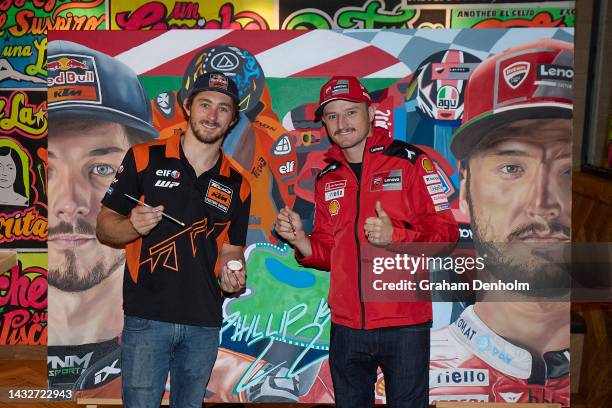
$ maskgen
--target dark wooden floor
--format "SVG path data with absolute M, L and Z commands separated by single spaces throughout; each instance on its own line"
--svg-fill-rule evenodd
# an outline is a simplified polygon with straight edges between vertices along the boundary
M 6 346 L 0 346 L 0 407 L 39 408 L 47 407 L 66 408 L 72 408 L 77 407 L 76 403 L 52 403 L 48 402 L 26 403 L 16 402 L 9 400 L 8 390 L 13 389 L 47 389 L 47 368 L 46 359 L 47 351 L 46 347 Z

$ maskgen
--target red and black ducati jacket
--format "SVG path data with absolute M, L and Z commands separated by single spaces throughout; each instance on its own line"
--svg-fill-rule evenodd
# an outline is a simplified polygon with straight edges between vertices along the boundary
M 313 231 L 310 237 L 312 256 L 297 258 L 302 265 L 331 271 L 329 303 L 333 323 L 358 329 L 368 329 L 424 323 L 432 319 L 431 302 L 364 302 L 360 271 L 360 244 L 368 242 L 364 232 L 365 220 L 369 217 L 376 217 L 375 202 L 380 201 L 384 210 L 394 222 L 393 242 L 427 242 L 452 243 L 457 241 L 458 229 L 433 162 L 418 148 L 404 142 L 393 140 L 384 129 L 374 128 L 372 136 L 367 139 L 362 164 L 362 174 L 359 182 L 339 147 L 333 145 L 326 154 L 326 161 L 330 163 L 317 177 L 315 189 L 315 215 Z

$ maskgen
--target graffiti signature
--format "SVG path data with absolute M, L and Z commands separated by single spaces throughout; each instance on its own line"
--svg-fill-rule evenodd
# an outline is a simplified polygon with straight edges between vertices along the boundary
M 243 341 L 249 346 L 264 340 L 269 341 L 242 376 L 235 386 L 234 392 L 239 393 L 256 384 L 279 367 L 285 365 L 290 367 L 284 377 L 293 378 L 312 366 L 327 358 L 327 354 L 304 365 L 303 362 L 306 355 L 309 351 L 314 349 L 331 317 L 329 308 L 325 299 L 321 299 L 311 322 L 297 329 L 292 336 L 307 339 L 302 345 L 303 349 L 293 362 L 284 361 L 260 371 L 259 366 L 266 354 L 276 341 L 283 342 L 288 341 L 287 334 L 307 313 L 308 307 L 305 303 L 299 304 L 283 312 L 278 328 L 273 327 L 274 315 L 270 314 L 267 318 L 265 327 L 262 331 L 258 331 L 259 324 L 263 316 L 257 315 L 250 317 L 246 315 L 241 316 L 240 312 L 234 312 L 225 319 L 220 334 L 231 330 L 231 341 Z

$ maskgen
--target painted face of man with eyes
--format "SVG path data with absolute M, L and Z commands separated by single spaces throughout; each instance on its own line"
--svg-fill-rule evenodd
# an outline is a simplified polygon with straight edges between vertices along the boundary
M 492 131 L 469 157 L 466 168 L 462 168 L 461 207 L 471 213 L 475 241 L 481 253 L 487 254 L 490 264 L 496 266 L 490 270 L 500 278 L 533 279 L 533 284 L 540 288 L 551 288 L 551 279 L 559 279 L 566 275 L 564 269 L 555 267 L 554 262 L 560 259 L 558 253 L 570 239 L 571 207 L 571 119 L 528 119 L 509 123 Z
M 102 121 L 77 121 L 50 127 L 48 139 L 49 163 L 48 172 L 49 198 L 49 284 L 65 291 L 73 292 L 86 290 L 96 285 L 108 276 L 124 262 L 124 251 L 100 244 L 96 237 L 95 227 L 101 199 L 112 182 L 119 166 L 130 145 L 124 127 L 120 124 Z

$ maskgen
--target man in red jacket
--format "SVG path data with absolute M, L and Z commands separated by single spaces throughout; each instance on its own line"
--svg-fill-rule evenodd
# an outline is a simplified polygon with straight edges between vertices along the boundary
M 307 237 L 298 214 L 287 207 L 281 210 L 276 222 L 276 231 L 295 248 L 298 261 L 303 265 L 332 271 L 329 300 L 332 315 L 330 363 L 337 407 L 364 407 L 373 405 L 377 367 L 384 373 L 387 403 L 395 407 L 427 407 L 429 348 L 429 329 L 432 316 L 431 304 L 427 302 L 369 302 L 365 300 L 361 274 L 360 249 L 362 244 L 386 245 L 393 242 L 456 242 L 458 229 L 432 161 L 417 147 L 389 138 L 388 131 L 372 127 L 374 111 L 369 93 L 355 77 L 339 76 L 329 80 L 321 89 L 319 106 L 316 113 L 322 120 L 333 143 L 326 155 L 327 167 L 318 175 L 315 190 L 315 220 L 312 234 Z

